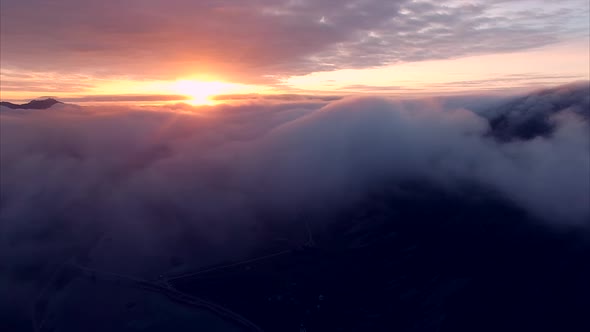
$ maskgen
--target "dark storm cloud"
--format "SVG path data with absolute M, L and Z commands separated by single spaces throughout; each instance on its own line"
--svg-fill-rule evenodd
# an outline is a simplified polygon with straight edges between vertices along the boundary
M 230 1 L 144 1 L 134 0 L 122 2 L 6 0 L 2 2 L 2 16 L 1 25 L 3 66 L 45 71 L 86 72 L 95 75 L 128 75 L 162 77 L 208 72 L 243 81 L 271 80 L 277 76 L 303 74 L 315 71 L 345 68 L 368 68 L 396 62 L 449 58 L 467 55 L 518 50 L 555 43 L 573 34 L 587 33 L 587 23 L 579 19 L 587 16 L 588 6 L 585 1 L 568 1 L 559 6 L 544 6 L 534 1 L 512 1 L 510 5 L 485 2 L 472 3 L 398 0 L 296 1 L 263 0 L 246 2 Z M 526 11 L 518 7 L 520 3 L 527 4 Z

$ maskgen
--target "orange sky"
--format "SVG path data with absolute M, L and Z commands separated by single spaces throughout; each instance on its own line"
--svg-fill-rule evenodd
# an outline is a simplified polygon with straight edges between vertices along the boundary
M 568 0 L 552 3 L 538 0 L 496 1 L 450 1 L 370 0 L 363 3 L 346 0 L 336 9 L 330 0 L 305 1 L 266 0 L 247 5 L 234 2 L 141 1 L 133 0 L 115 5 L 103 6 L 96 2 L 67 0 L 38 3 L 33 12 L 24 1 L 3 0 L 1 13 L 0 88 L 2 100 L 21 100 L 49 96 L 80 102 L 129 100 L 167 102 L 181 99 L 194 104 L 212 103 L 211 96 L 222 94 L 291 93 L 342 95 L 353 94 L 442 94 L 532 88 L 590 79 L 589 5 L 586 0 Z

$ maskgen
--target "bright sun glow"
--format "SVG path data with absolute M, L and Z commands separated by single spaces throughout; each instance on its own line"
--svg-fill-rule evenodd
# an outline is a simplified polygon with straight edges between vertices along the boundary
M 106 83 L 94 90 L 95 94 L 111 95 L 118 94 L 122 91 L 126 91 L 127 94 L 134 95 L 179 95 L 189 98 L 181 101 L 194 105 L 211 105 L 217 103 L 212 97 L 217 95 L 232 94 L 271 93 L 272 89 L 264 86 L 240 84 L 215 81 L 209 81 L 189 78 L 172 81 L 161 81 L 139 82 L 128 80 L 120 80 Z
M 186 101 L 194 105 L 213 104 L 211 97 L 216 95 L 234 93 L 240 88 L 238 86 L 233 84 L 220 82 L 207 82 L 188 80 L 182 80 L 173 83 L 170 85 L 170 89 L 173 93 L 186 96 L 191 99 Z

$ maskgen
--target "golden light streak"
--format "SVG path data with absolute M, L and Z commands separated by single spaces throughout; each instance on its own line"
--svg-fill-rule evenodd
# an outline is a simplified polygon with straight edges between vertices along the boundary
M 212 105 L 217 102 L 211 97 L 218 95 L 225 94 L 238 94 L 265 93 L 270 91 L 270 88 L 262 86 L 232 83 L 217 81 L 208 81 L 190 78 L 185 78 L 173 81 L 155 81 L 147 82 L 127 81 L 125 80 L 98 87 L 92 92 L 95 94 L 116 94 L 124 91 L 128 94 L 177 95 L 185 96 L 189 99 L 181 101 L 194 105 Z
M 223 94 L 238 93 L 235 91 L 241 90 L 238 85 L 234 84 L 219 82 L 208 82 L 189 80 L 181 80 L 170 84 L 168 89 L 172 93 L 186 96 L 190 98 L 187 102 L 194 105 L 199 105 L 212 104 L 215 102 L 210 98 L 216 95 Z

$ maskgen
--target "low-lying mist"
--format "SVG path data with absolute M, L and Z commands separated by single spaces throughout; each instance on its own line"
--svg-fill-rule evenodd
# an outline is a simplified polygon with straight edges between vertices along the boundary
M 418 182 L 457 194 L 467 186 L 479 188 L 513 205 L 538 222 L 540 227 L 587 228 L 590 224 L 590 126 L 588 120 L 588 89 L 585 83 L 523 97 L 501 105 L 476 105 L 470 97 L 468 106 L 449 106 L 440 100 L 401 101 L 375 97 L 355 97 L 334 101 L 269 103 L 262 101 L 229 105 L 195 107 L 184 105 L 152 107 L 56 105 L 48 110 L 0 110 L 0 120 L 0 299 L 28 304 L 38 289 L 41 278 L 57 265 L 74 257 L 85 256 L 95 267 L 133 274 L 157 275 L 175 254 L 188 256 L 192 265 L 212 264 L 222 258 L 244 256 L 253 248 L 264 246 L 290 228 L 300 228 L 301 215 L 329 215 L 365 200 L 368 193 Z M 313 229 L 339 222 L 332 218 L 309 218 Z M 520 126 L 530 120 L 545 126 L 525 127 L 526 135 L 519 135 Z

